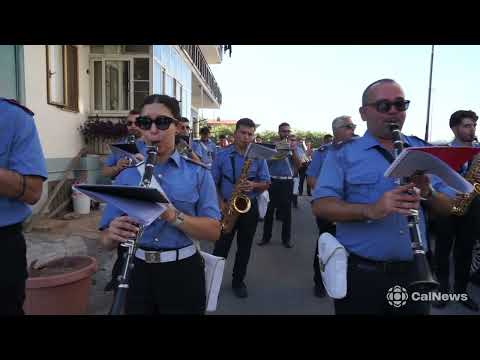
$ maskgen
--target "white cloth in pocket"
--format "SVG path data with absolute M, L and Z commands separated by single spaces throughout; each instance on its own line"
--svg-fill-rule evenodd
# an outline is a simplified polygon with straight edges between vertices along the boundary
M 211 312 L 215 311 L 217 307 L 219 293 L 222 282 L 225 264 L 225 258 L 215 256 L 206 252 L 200 251 L 200 255 L 204 258 L 205 272 L 206 300 L 206 311 Z
M 293 180 L 293 195 L 298 195 L 299 193 L 299 177 L 294 177 Z
M 331 298 L 338 299 L 345 298 L 347 291 L 347 277 L 348 253 L 344 246 L 332 235 L 329 233 L 322 233 L 318 240 L 318 248 L 319 264 L 321 273 L 322 281 L 328 294 Z
M 258 206 L 259 216 L 262 220 L 265 216 L 268 208 L 268 204 L 270 200 L 269 198 L 269 194 L 268 189 L 257 195 L 257 202 Z

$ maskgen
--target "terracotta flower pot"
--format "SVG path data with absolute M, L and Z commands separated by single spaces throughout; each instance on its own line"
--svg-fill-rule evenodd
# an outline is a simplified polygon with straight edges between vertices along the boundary
M 33 269 L 33 262 L 30 267 L 29 274 L 26 284 L 26 297 L 24 305 L 25 314 L 30 315 L 78 315 L 87 314 L 91 276 L 97 269 L 97 262 L 95 258 L 87 256 L 70 256 L 50 261 L 38 270 Z

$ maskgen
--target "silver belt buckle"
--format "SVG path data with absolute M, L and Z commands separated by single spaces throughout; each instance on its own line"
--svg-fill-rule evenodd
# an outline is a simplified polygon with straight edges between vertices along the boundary
M 145 251 L 145 262 L 148 263 L 160 263 L 160 252 L 154 251 Z

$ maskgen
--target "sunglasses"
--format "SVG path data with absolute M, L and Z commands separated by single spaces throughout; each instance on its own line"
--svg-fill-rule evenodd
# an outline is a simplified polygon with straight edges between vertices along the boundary
M 342 128 L 347 128 L 353 130 L 357 129 L 356 128 L 356 125 L 352 123 L 353 124 L 346 124 L 339 127 Z
M 397 111 L 405 111 L 408 109 L 410 101 L 408 100 L 397 100 L 392 102 L 387 100 L 380 100 L 378 101 L 373 103 L 367 104 L 366 105 L 370 106 L 374 106 L 378 112 L 382 113 L 386 113 L 390 111 L 391 107 L 393 106 L 395 107 Z
M 140 117 L 138 117 L 135 122 L 136 126 L 137 126 L 143 130 L 150 130 L 153 123 L 155 123 L 157 129 L 161 130 L 165 130 L 169 128 L 171 124 L 175 122 L 175 119 L 172 118 L 167 116 L 158 116 L 156 119 L 152 120 L 151 118 L 144 116 Z

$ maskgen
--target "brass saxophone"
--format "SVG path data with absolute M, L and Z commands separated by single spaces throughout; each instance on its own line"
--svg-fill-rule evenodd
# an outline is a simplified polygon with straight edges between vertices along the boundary
M 227 234 L 231 233 L 240 214 L 246 213 L 250 210 L 251 206 L 251 201 L 248 196 L 242 193 L 239 188 L 239 185 L 247 179 L 248 173 L 251 163 L 254 160 L 246 158 L 244 163 L 242 167 L 240 176 L 231 195 L 226 212 L 223 214 L 221 224 L 222 233 Z
M 458 216 L 461 216 L 465 214 L 474 198 L 480 193 L 480 153 L 474 157 L 474 158 L 470 167 L 466 175 L 465 174 L 465 179 L 471 183 L 474 187 L 473 191 L 469 193 L 463 194 L 456 199 L 455 200 L 451 210 L 451 213 Z

